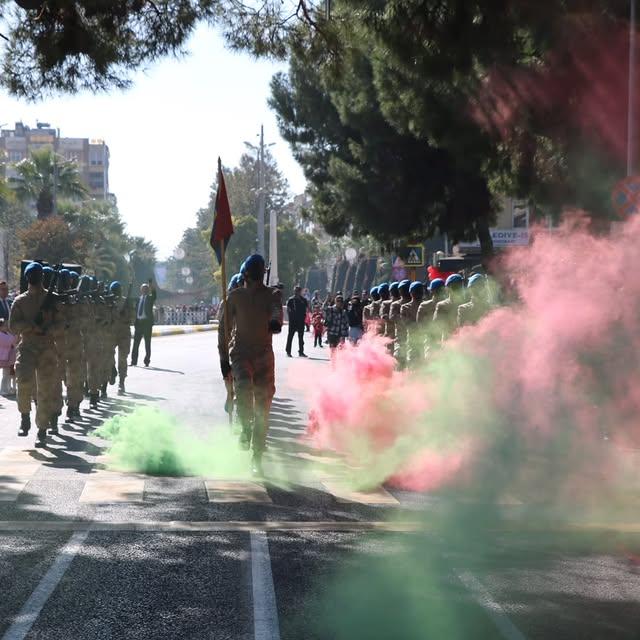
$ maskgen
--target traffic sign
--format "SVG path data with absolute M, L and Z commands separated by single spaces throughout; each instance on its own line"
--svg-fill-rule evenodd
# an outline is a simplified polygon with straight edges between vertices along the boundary
M 416 268 L 425 266 L 424 253 L 424 246 L 419 244 L 413 244 L 409 245 L 406 245 L 397 249 L 397 256 L 404 262 L 404 266 L 410 268 Z

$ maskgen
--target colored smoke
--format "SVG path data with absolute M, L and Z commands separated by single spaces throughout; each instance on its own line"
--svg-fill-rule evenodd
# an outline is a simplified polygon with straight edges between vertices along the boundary
M 383 338 L 369 336 L 356 348 L 349 346 L 334 355 L 331 372 L 315 382 L 309 393 L 312 407 L 309 434 L 317 447 L 334 449 L 345 456 L 360 485 L 375 485 L 387 480 L 399 487 L 420 490 L 462 488 L 494 501 L 511 497 L 540 501 L 609 500 L 622 489 L 638 482 L 628 449 L 640 443 L 640 366 L 640 280 L 636 275 L 640 266 L 640 220 L 631 220 L 616 237 L 596 237 L 587 233 L 586 219 L 577 214 L 554 233 L 538 231 L 531 247 L 507 254 L 497 271 L 512 278 L 519 300 L 495 309 L 476 325 L 462 329 L 418 371 L 395 372 Z

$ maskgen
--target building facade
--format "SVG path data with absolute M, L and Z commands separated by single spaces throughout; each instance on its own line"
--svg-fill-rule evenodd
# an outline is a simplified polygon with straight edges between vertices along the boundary
M 5 167 L 5 175 L 7 179 L 16 177 L 15 164 L 29 157 L 30 152 L 47 146 L 53 148 L 57 155 L 67 160 L 76 162 L 81 179 L 94 199 L 107 199 L 109 195 L 109 148 L 103 140 L 86 138 L 61 138 L 58 131 L 45 123 L 38 123 L 34 129 L 18 121 L 13 129 L 1 129 L 0 134 L 0 149 Z

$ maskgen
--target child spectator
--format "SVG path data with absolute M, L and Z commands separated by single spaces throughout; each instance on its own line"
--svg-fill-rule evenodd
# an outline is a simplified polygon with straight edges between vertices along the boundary
M 315 311 L 312 316 L 312 323 L 314 331 L 314 347 L 318 346 L 321 348 L 323 347 L 322 342 L 322 338 L 324 331 L 324 324 L 323 313 L 321 308 Z

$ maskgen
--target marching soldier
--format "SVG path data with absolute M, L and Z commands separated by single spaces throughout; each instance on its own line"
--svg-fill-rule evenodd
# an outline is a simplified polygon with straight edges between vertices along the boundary
M 84 333 L 86 329 L 86 305 L 79 301 L 73 304 L 65 305 L 66 343 L 65 342 L 66 368 L 67 410 L 66 421 L 70 422 L 81 418 L 80 411 L 80 405 L 83 399 L 84 391 L 84 384 L 86 377 L 86 361 L 84 357 Z M 71 275 L 69 284 L 72 290 L 78 286 L 78 278 L 76 273 L 75 278 Z
M 393 352 L 400 369 L 404 369 L 406 364 L 406 326 L 402 319 L 401 314 L 402 306 L 411 300 L 409 293 L 411 282 L 408 280 L 402 280 L 397 287 L 399 297 L 392 302 L 390 310 L 390 322 L 392 325 L 394 333 Z M 393 285 L 389 288 L 392 289 Z
M 448 291 L 448 297 L 437 304 L 435 310 L 433 320 L 437 333 L 436 340 L 443 343 L 454 333 L 457 327 L 457 312 L 458 308 L 464 301 L 465 293 L 463 276 L 457 274 L 452 274 L 446 280 L 445 285 Z
M 224 379 L 233 374 L 238 413 L 242 427 L 240 439 L 241 446 L 246 449 L 253 448 L 252 471 L 255 475 L 262 475 L 262 457 L 265 448 L 269 414 L 275 387 L 274 357 L 272 347 L 272 335 L 282 330 L 282 304 L 280 292 L 267 287 L 263 283 L 265 268 L 264 258 L 256 254 L 247 258 L 244 264 L 245 287 L 232 290 L 227 298 L 227 312 L 222 317 L 218 332 L 218 345 L 222 374 Z M 228 328 L 229 339 L 228 345 L 225 336 Z M 225 315 L 229 326 L 225 328 Z
M 111 352 L 111 367 L 114 368 L 115 364 L 115 348 L 118 353 L 117 366 L 117 370 L 119 378 L 119 383 L 118 394 L 122 396 L 125 392 L 125 382 L 127 375 L 127 359 L 130 352 L 131 344 L 131 326 L 135 319 L 135 311 L 130 299 L 130 290 L 126 298 L 122 298 L 122 288 L 120 283 L 116 281 L 110 285 L 110 292 L 114 297 L 114 303 L 112 312 L 113 316 L 113 342 L 114 348 Z
M 486 296 L 486 280 L 484 276 L 480 274 L 475 274 L 468 280 L 467 290 L 470 296 L 469 302 L 459 305 L 457 313 L 457 324 L 460 327 L 477 323 L 488 310 L 488 302 Z
M 388 333 L 388 324 L 391 304 L 392 302 L 390 290 L 390 285 L 386 283 L 382 283 L 378 288 L 381 298 L 380 309 L 381 329 L 383 337 L 391 337 Z
M 379 319 L 380 296 L 378 291 L 378 287 L 373 287 L 370 291 L 371 301 L 365 308 L 363 314 L 364 325 L 365 331 L 377 331 L 377 327 Z
M 30 417 L 32 391 L 34 382 L 37 384 L 37 393 L 36 424 L 38 431 L 36 446 L 45 446 L 47 429 L 56 410 L 55 387 L 55 374 L 57 367 L 57 358 L 52 330 L 55 326 L 55 314 L 47 302 L 51 295 L 43 288 L 43 267 L 38 263 L 32 262 L 25 268 L 24 275 L 28 284 L 28 290 L 17 297 L 11 307 L 9 326 L 11 332 L 19 337 L 16 362 L 17 394 L 18 408 L 21 414 L 21 422 L 18 436 L 27 436 L 31 426 Z
M 401 325 L 404 327 L 406 344 L 406 359 L 410 367 L 415 368 L 424 358 L 424 350 L 421 343 L 421 337 L 418 332 L 417 315 L 423 299 L 424 289 L 422 282 L 415 281 L 409 286 L 410 301 L 402 305 L 401 310 Z
M 90 407 L 93 409 L 97 408 L 101 385 L 100 346 L 97 333 L 96 316 L 97 304 L 94 299 L 96 294 L 94 279 L 87 275 L 80 277 L 79 288 L 79 304 L 83 305 L 81 312 L 81 320 L 83 327 L 83 347 L 86 364 L 86 378 L 90 401 Z
M 444 299 L 446 294 L 445 281 L 439 278 L 435 278 L 429 285 L 428 290 L 431 295 L 431 298 L 421 303 L 418 309 L 417 318 L 418 329 L 423 337 L 423 354 L 426 359 L 430 349 L 436 344 L 433 320 L 437 304 Z

